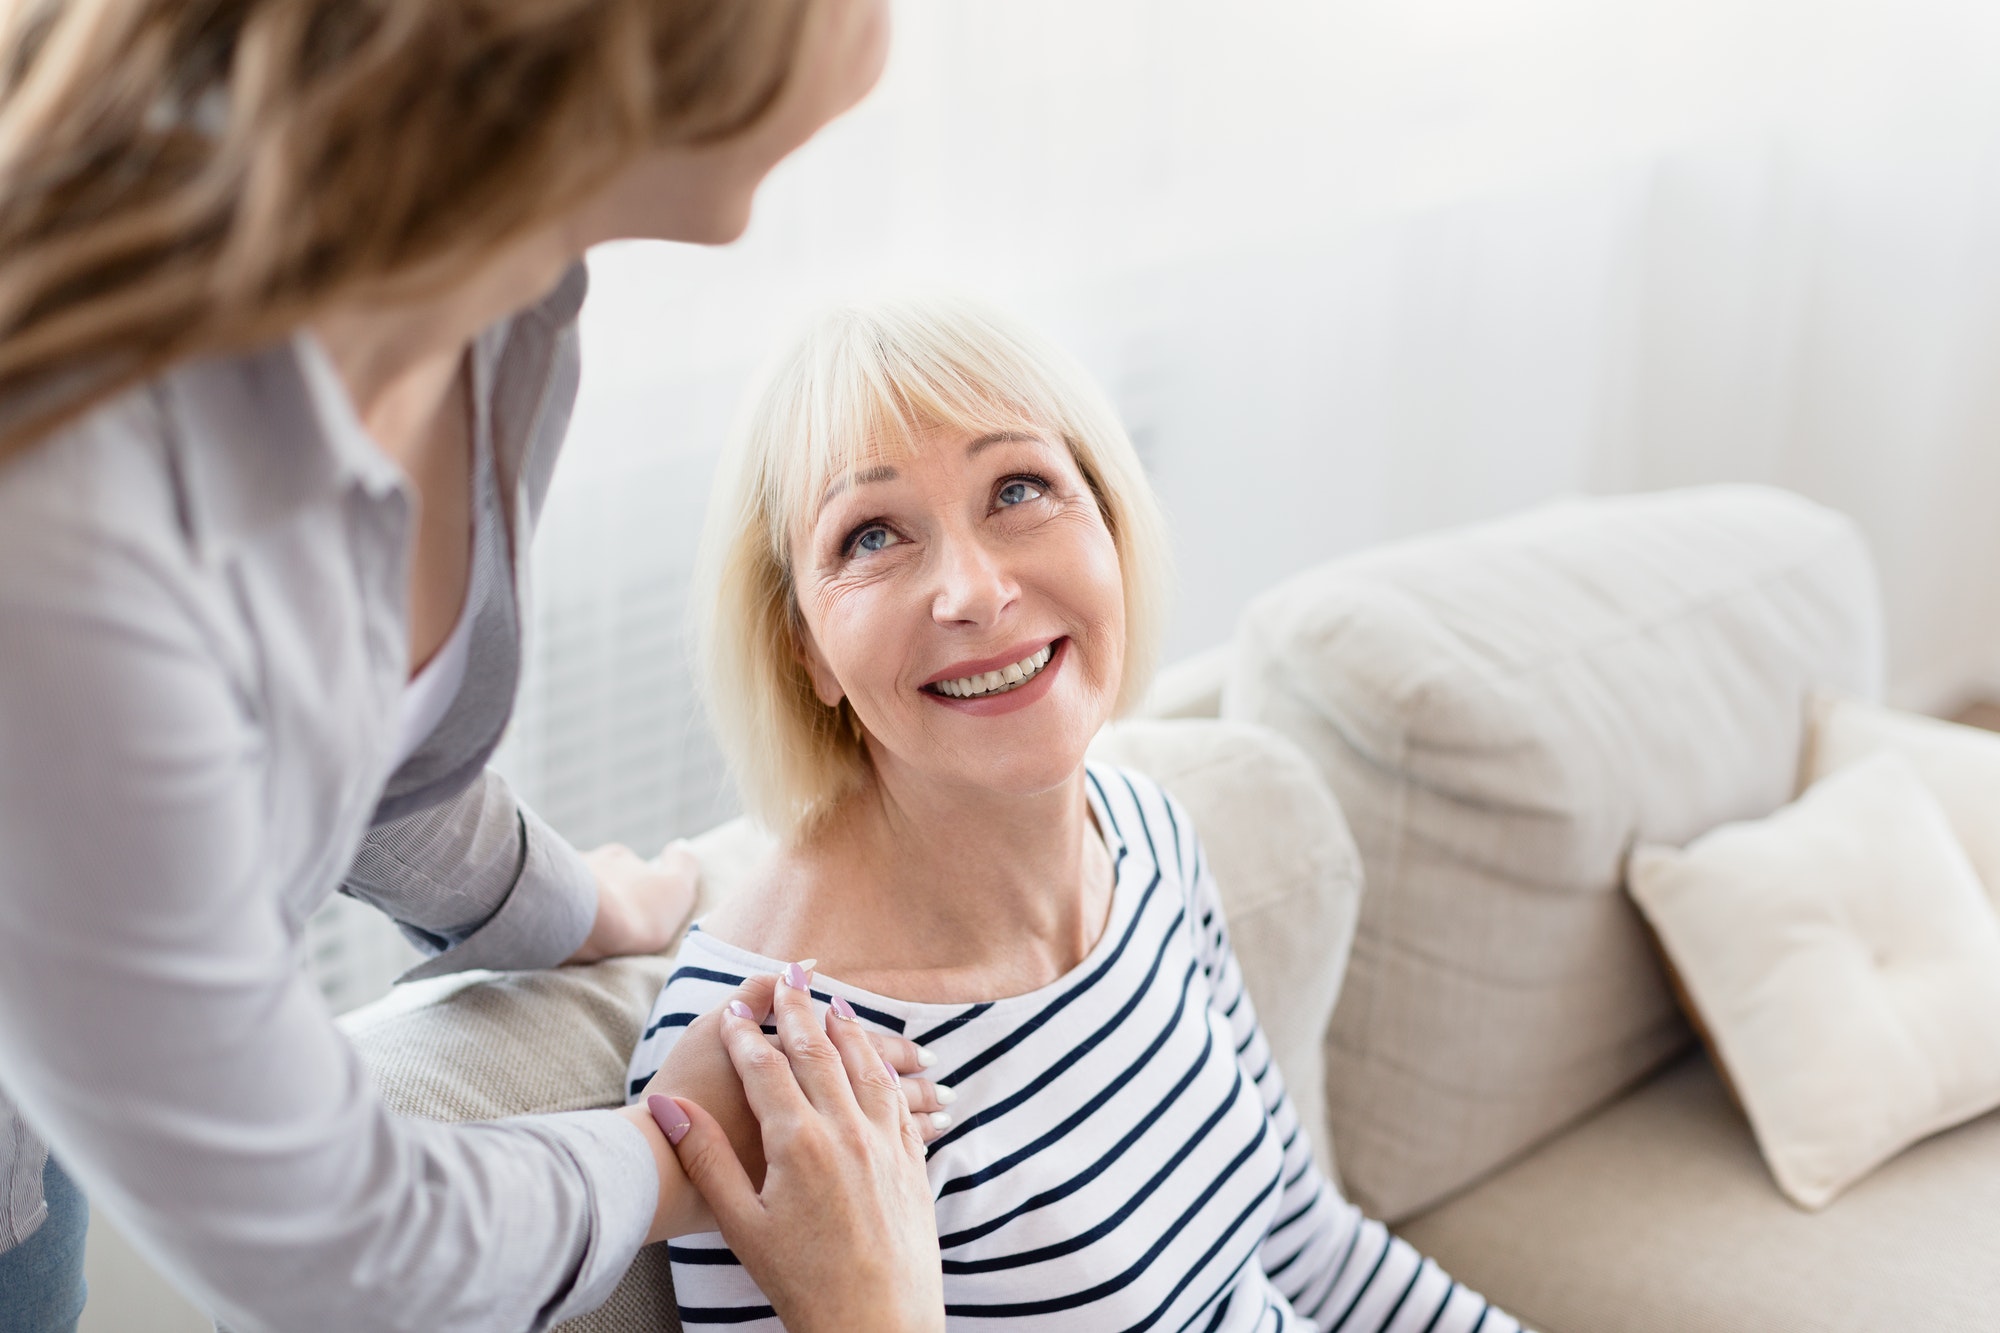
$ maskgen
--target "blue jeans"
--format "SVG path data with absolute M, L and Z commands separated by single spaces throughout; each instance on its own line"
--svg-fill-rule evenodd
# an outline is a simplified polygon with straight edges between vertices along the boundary
M 43 1189 L 49 1212 L 41 1225 L 24 1243 L 0 1255 L 0 1329 L 10 1333 L 73 1333 L 85 1305 L 84 1254 L 89 1211 L 85 1197 L 51 1157 L 44 1168 Z

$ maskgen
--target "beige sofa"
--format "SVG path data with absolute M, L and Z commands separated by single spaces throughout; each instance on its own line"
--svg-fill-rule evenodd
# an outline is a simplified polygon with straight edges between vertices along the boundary
M 1506 522 L 1365 553 L 1298 576 L 1255 600 L 1231 644 L 1165 674 L 1147 721 L 1113 730 L 1104 753 L 1152 772 L 1183 797 L 1209 845 L 1240 953 L 1286 1075 L 1349 1193 L 1464 1280 L 1548 1333 L 1726 1333 L 2000 1329 L 2000 1114 L 1918 1144 L 1816 1215 L 1793 1209 L 1769 1182 L 1748 1130 L 1672 1005 L 1645 931 L 1621 889 L 1622 858 L 1636 840 L 1681 842 L 1722 821 L 1765 814 L 1794 794 L 1807 693 L 1823 684 L 1866 695 L 1880 689 L 1881 613 L 1868 553 L 1846 520 L 1792 497 L 1752 487 L 1559 504 Z M 628 960 L 551 974 L 428 983 L 349 1017 L 348 1025 L 391 1101 L 414 1113 L 463 1118 L 614 1102 L 628 1046 L 664 969 L 658 960 Z M 609 1305 L 572 1328 L 631 1330 L 673 1327 L 664 1258 L 648 1251 Z M 722 892 L 759 851 L 753 833 L 735 824 L 701 841 L 709 891 Z

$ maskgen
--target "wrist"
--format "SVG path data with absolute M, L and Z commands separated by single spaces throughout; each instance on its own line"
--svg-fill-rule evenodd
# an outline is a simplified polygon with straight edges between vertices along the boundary
M 584 941 L 565 962 L 572 963 L 589 963 L 615 956 L 621 952 L 615 945 L 624 931 L 622 902 L 609 886 L 599 881 L 596 910 L 591 927 Z
M 653 1224 L 646 1238 L 648 1244 L 678 1236 L 713 1230 L 714 1224 L 706 1204 L 680 1165 L 677 1154 L 645 1106 L 624 1106 L 614 1112 L 627 1119 L 644 1138 L 653 1155 L 658 1185 L 658 1194 Z

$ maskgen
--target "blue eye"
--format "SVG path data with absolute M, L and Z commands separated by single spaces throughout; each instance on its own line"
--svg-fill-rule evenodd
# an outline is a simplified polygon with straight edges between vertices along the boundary
M 999 492 L 997 498 L 1000 505 L 1005 506 L 1018 505 L 1042 496 L 1043 490 L 1039 484 L 1030 481 L 1017 479 L 1006 484 Z
M 850 552 L 862 552 L 873 553 L 881 551 L 899 540 L 886 528 L 878 525 L 863 528 L 849 541 Z

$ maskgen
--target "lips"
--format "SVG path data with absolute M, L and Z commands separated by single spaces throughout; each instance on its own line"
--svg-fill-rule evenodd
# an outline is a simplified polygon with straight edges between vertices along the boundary
M 1003 667 L 1001 688 L 987 692 L 959 695 L 943 692 L 947 684 L 954 688 L 971 679 L 970 675 L 949 677 L 946 682 L 933 683 L 920 691 L 933 706 L 967 718 L 996 718 L 1033 708 L 1055 688 L 1070 656 L 1071 641 L 1067 637 L 1057 639 L 1046 645 L 1047 657 L 1045 663 L 1030 675 L 1025 670 L 1019 684 L 1007 682 Z M 1013 666 L 1038 656 L 1043 651 L 1038 649 L 1008 665 Z M 981 686 L 988 673 L 980 672 Z
M 1063 639 L 1029 639 L 1002 653 L 979 659 L 964 660 L 940 670 L 918 687 L 927 692 L 953 698 L 974 698 L 1025 683 L 1046 667 Z

